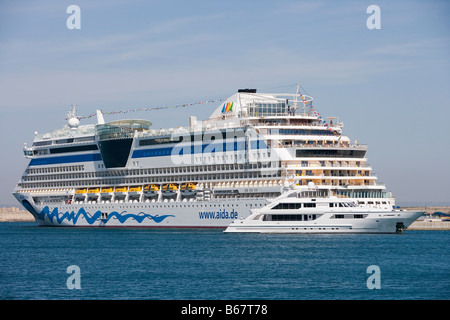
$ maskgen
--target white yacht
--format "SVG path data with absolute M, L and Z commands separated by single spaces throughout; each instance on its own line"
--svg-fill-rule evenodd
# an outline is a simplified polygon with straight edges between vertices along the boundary
M 328 190 L 318 190 L 311 181 L 308 187 L 295 187 L 287 190 L 271 203 L 261 208 L 254 209 L 249 217 L 233 221 L 224 232 L 261 233 L 401 233 L 420 216 L 425 213 L 419 211 L 389 210 L 362 205 L 351 199 L 338 198 L 330 195 Z
M 70 112 L 66 127 L 43 133 L 36 133 L 32 145 L 25 145 L 24 153 L 29 162 L 13 193 L 17 200 L 32 213 L 39 225 L 113 227 L 211 227 L 226 228 L 234 219 L 249 217 L 251 208 L 265 206 L 279 195 L 286 179 L 302 187 L 313 181 L 318 188 L 326 190 L 342 200 L 346 199 L 376 207 L 390 209 L 395 205 L 394 197 L 377 178 L 366 158 L 367 146 L 352 142 L 343 132 L 343 124 L 336 119 L 322 117 L 313 105 L 313 98 L 302 93 L 298 84 L 296 93 L 261 93 L 254 89 L 242 89 L 228 98 L 217 101 L 212 114 L 203 121 L 191 116 L 185 126 L 176 126 L 166 129 L 152 129 L 150 121 L 139 119 L 123 119 L 106 122 L 105 118 L 116 112 L 104 112 L 100 110 L 87 118 L 97 118 L 97 123 L 80 124 L 85 118 L 77 116 L 75 108 Z

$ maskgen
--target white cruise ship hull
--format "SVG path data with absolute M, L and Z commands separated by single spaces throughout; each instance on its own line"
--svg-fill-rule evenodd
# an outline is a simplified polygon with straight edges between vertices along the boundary
M 263 206 L 269 202 L 263 199 L 252 199 L 240 200 L 236 199 L 199 202 L 184 202 L 180 201 L 151 203 L 141 203 L 77 204 L 37 205 L 31 203 L 29 198 L 21 194 L 16 196 L 28 211 L 32 213 L 38 225 L 43 226 L 93 227 L 134 227 L 157 228 L 225 228 L 235 219 L 249 217 L 251 206 Z
M 410 225 L 420 216 L 425 212 L 405 211 L 395 211 L 385 211 L 371 212 L 363 219 L 331 219 L 333 213 L 331 212 L 324 214 L 319 218 L 313 221 L 303 221 L 299 222 L 287 221 L 265 221 L 248 219 L 235 221 L 229 225 L 225 232 L 259 233 L 400 233 Z M 352 211 L 351 215 L 359 213 Z

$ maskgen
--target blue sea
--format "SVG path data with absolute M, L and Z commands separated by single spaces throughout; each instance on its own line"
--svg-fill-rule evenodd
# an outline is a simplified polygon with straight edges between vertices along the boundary
M 449 253 L 450 231 L 407 231 L 403 234 L 381 235 L 322 235 L 226 234 L 217 229 L 130 229 L 38 227 L 33 223 L 0 223 L 0 300 L 80 299 L 137 300 L 143 299 L 170 300 L 369 300 L 413 300 L 450 299 L 450 257 Z

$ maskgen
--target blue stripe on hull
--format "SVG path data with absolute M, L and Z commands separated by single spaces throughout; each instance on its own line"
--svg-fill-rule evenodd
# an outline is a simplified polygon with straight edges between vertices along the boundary
M 96 154 L 91 154 L 75 155 L 67 156 L 53 157 L 33 159 L 30 161 L 29 166 L 47 165 L 60 164 L 78 162 L 100 161 L 102 160 L 100 152 Z
M 132 158 L 137 158 L 154 157 L 176 155 L 204 153 L 213 153 L 233 151 L 241 151 L 246 149 L 244 140 L 238 142 L 229 142 L 212 144 L 194 145 L 170 147 L 148 149 L 134 150 L 132 154 Z M 40 158 L 30 160 L 29 166 L 50 165 L 72 163 L 81 162 L 102 161 L 102 157 L 100 153 L 93 154 L 88 154 L 64 156 Z M 255 140 L 250 142 L 250 149 L 268 149 L 268 147 L 263 140 Z
M 213 143 L 198 145 L 191 145 L 170 147 L 158 148 L 135 150 L 132 154 L 132 158 L 157 157 L 161 156 L 180 155 L 192 154 L 205 153 L 214 153 L 234 151 L 241 151 L 246 149 L 244 140 L 239 142 L 235 142 Z M 250 145 L 251 149 L 268 149 L 268 147 L 263 140 L 257 140 L 253 141 L 252 140 Z

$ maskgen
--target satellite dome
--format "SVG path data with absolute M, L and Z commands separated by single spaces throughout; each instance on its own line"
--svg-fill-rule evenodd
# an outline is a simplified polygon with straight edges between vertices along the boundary
M 80 122 L 80 120 L 79 119 L 75 117 L 71 117 L 68 121 L 68 123 L 67 123 L 70 128 L 77 128 L 79 126 Z

